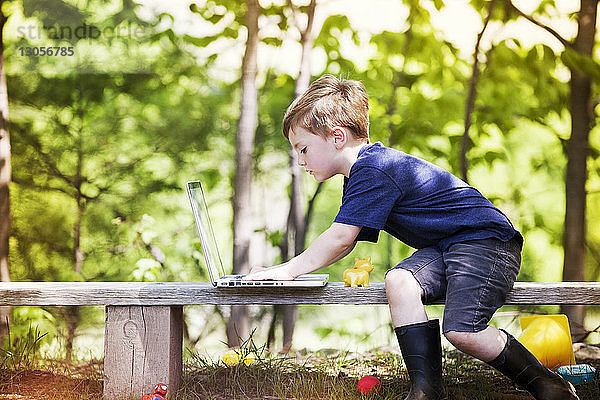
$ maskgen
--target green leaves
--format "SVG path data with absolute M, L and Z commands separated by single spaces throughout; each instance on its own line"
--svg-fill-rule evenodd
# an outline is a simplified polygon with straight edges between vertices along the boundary
M 56 73 L 52 63 L 57 61 L 41 57 L 30 64 L 28 73 L 19 72 L 8 76 L 11 114 L 13 177 L 13 238 L 11 271 L 15 279 L 56 280 L 94 280 L 163 279 L 188 279 L 194 275 L 194 261 L 191 257 L 193 230 L 182 249 L 169 246 L 182 227 L 173 217 L 180 213 L 189 218 L 189 210 L 179 202 L 184 182 L 194 176 L 206 149 L 215 146 L 211 142 L 229 131 L 232 89 L 219 86 L 207 79 L 204 67 L 198 65 L 195 58 L 181 48 L 183 40 L 170 28 L 160 31 L 131 16 L 130 2 L 126 1 L 123 8 L 101 20 L 99 8 L 91 8 L 84 12 L 99 25 L 114 23 L 125 18 L 131 23 L 147 27 L 147 35 L 141 42 L 119 37 L 113 44 L 126 44 L 127 54 L 152 54 L 144 72 L 128 73 L 118 67 L 131 61 L 120 58 L 112 59 L 113 72 L 83 73 L 77 66 L 67 65 L 63 74 Z M 81 222 L 80 246 L 85 256 L 81 275 L 73 273 L 75 228 Z M 151 212 L 161 229 L 140 229 L 135 222 Z M 157 256 L 166 260 L 160 275 L 144 259 L 157 261 Z M 50 21 L 44 12 L 31 11 L 30 15 L 43 25 Z M 218 182 L 229 172 L 222 164 L 212 181 Z M 9 72 L 19 59 L 9 56 L 7 62 Z M 89 43 L 80 41 L 75 48 L 78 55 Z M 12 49 L 20 43 L 7 42 L 10 55 L 18 54 Z M 158 20 L 173 18 L 162 13 Z M 181 272 L 185 264 L 189 267 L 189 272 Z M 77 204 L 83 208 L 79 217 Z M 101 64 L 94 58 L 95 68 Z
M 230 27 L 225 27 L 221 33 L 214 35 L 207 36 L 201 37 L 195 37 L 185 34 L 183 35 L 183 39 L 187 42 L 196 46 L 201 47 L 206 47 L 215 41 L 221 38 L 238 39 L 239 31 Z
M 346 15 L 330 15 L 324 22 L 320 32 L 315 41 L 315 45 L 322 47 L 325 51 L 339 49 L 339 35 L 346 31 L 350 32 L 352 40 L 356 45 L 360 44 L 359 38 L 357 32 L 352 27 Z
M 264 43 L 271 46 L 277 47 L 282 45 L 283 41 L 281 38 L 275 37 L 265 37 L 260 40 Z
M 589 75 L 595 82 L 600 82 L 600 64 L 589 56 L 576 51 L 571 48 L 566 48 L 564 52 L 561 55 L 561 61 L 570 69 L 582 75 Z

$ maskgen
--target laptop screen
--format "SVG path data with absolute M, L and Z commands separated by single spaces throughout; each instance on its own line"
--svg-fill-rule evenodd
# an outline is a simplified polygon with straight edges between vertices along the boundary
M 187 189 L 196 225 L 200 239 L 209 274 L 211 281 L 215 284 L 217 279 L 225 275 L 223 266 L 218 249 L 208 212 L 207 206 L 200 183 L 199 181 L 187 182 Z

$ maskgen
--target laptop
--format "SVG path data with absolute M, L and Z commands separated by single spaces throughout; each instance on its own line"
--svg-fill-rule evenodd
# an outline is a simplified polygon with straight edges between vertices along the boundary
M 329 278 L 329 274 L 307 274 L 299 276 L 294 280 L 289 281 L 277 280 L 263 280 L 259 281 L 243 280 L 243 275 L 225 275 L 223 266 L 217 244 L 209 217 L 208 210 L 201 186 L 199 181 L 187 182 L 187 191 L 189 198 L 207 267 L 210 279 L 214 287 L 234 287 L 238 286 L 253 287 L 281 287 L 285 286 L 298 287 L 320 287 L 325 286 Z

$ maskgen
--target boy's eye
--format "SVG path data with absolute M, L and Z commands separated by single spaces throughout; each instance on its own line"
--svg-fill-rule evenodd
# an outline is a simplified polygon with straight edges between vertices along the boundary
M 304 147 L 300 150 L 301 155 L 302 154 L 306 153 L 306 149 L 308 148 Z

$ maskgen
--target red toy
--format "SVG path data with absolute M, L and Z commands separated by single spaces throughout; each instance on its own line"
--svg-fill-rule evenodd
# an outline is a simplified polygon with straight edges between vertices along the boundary
M 368 375 L 363 377 L 358 381 L 357 388 L 361 394 L 366 395 L 377 393 L 381 390 L 381 383 L 378 378 Z
M 154 391 L 154 393 L 142 396 L 141 400 L 166 400 L 167 386 L 167 385 L 163 383 L 159 383 L 155 386 Z

